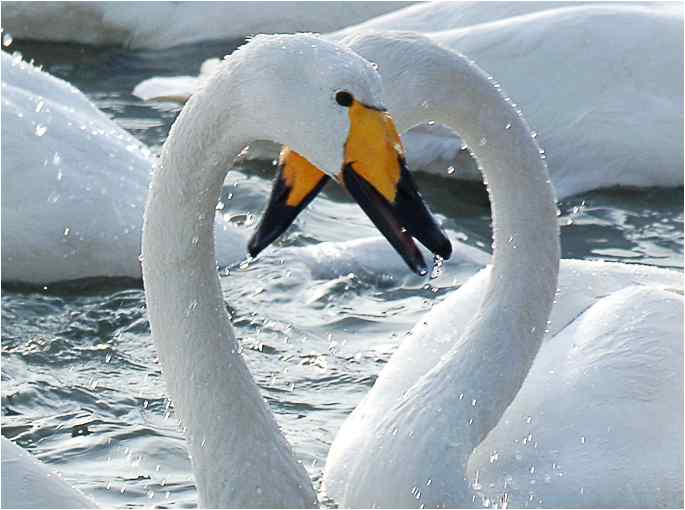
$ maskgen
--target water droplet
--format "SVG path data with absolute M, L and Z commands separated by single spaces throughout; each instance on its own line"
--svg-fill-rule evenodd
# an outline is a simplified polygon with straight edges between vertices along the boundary
M 454 166 L 449 166 L 447 169 L 447 173 L 448 175 L 452 175 L 454 174 L 456 170 L 455 170 Z
M 537 136 L 537 132 L 535 131 L 531 131 L 530 133 L 531 137 L 535 139 Z
M 37 103 L 35 108 L 35 112 L 38 113 L 42 111 L 45 105 L 45 103 L 41 98 Z
M 3 35 L 2 40 L 2 45 L 5 47 L 9 47 L 13 42 L 13 38 L 11 34 L 7 32 L 6 31 Z
M 585 436 L 581 436 L 580 440 L 581 444 L 585 444 L 586 443 L 586 439 Z
M 64 237 L 68 237 L 70 233 L 70 227 L 66 226 L 63 233 Z
M 191 242 L 193 246 L 197 246 L 199 243 L 199 237 L 197 236 L 193 236 Z
M 530 474 L 534 474 L 535 473 L 535 469 L 534 465 L 532 465 L 529 470 Z
M 43 125 L 39 124 L 37 124 L 35 130 L 35 135 L 39 137 L 42 137 L 47 131 L 47 127 Z
M 477 403 L 477 399 L 473 399 L 471 403 L 472 407 L 475 407 Z
M 458 400 L 463 400 L 464 395 L 463 391 L 462 394 L 461 392 L 458 398 L 460 399 Z
M 481 146 L 485 146 L 487 143 L 487 139 L 484 137 L 482 137 L 479 142 L 480 147 Z
M 217 204 L 216 209 L 218 211 L 222 211 L 224 209 L 225 205 L 223 201 L 219 201 Z
M 511 128 L 511 123 L 507 123 L 505 126 L 505 129 L 508 130 Z

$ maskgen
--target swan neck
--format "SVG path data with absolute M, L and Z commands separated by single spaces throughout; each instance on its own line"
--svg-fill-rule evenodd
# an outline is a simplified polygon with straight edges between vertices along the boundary
M 253 505 L 276 507 L 283 504 L 300 507 L 315 505 L 316 499 L 307 474 L 292 454 L 243 359 L 226 310 L 216 269 L 214 242 L 214 214 L 227 170 L 235 157 L 245 145 L 259 136 L 243 131 L 222 132 L 217 126 L 241 126 L 241 113 L 238 107 L 217 109 L 210 90 L 204 90 L 191 99 L 177 119 L 163 148 L 159 164 L 154 173 L 145 212 L 143 239 L 143 273 L 150 323 L 170 397 L 187 438 L 201 507 L 243 507 Z
M 540 148 L 531 135 L 529 127 L 516 108 L 501 92 L 492 79 L 473 63 L 450 54 L 448 84 L 441 89 L 444 97 L 426 98 L 425 119 L 440 122 L 457 130 L 477 160 L 489 192 L 493 222 L 493 256 L 489 280 L 479 311 L 447 357 L 451 366 L 444 367 L 447 377 L 445 390 L 462 400 L 454 409 L 466 409 L 463 423 L 468 423 L 464 460 L 496 424 L 520 388 L 539 350 L 556 292 L 560 254 L 559 235 L 554 194 Z

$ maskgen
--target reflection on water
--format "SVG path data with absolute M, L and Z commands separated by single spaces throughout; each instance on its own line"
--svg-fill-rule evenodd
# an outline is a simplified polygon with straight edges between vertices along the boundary
M 50 288 L 40 291 L 18 288 L 2 289 L 2 433 L 62 470 L 69 481 L 89 493 L 104 506 L 195 506 L 195 494 L 187 452 L 167 398 L 146 319 L 143 290 L 126 282 L 100 282 L 89 289 Z M 246 268 L 231 268 L 221 283 L 247 362 L 283 429 L 318 486 L 327 451 L 339 425 L 366 392 L 404 334 L 422 314 L 468 276 L 447 271 L 430 286 L 411 278 L 389 285 L 364 275 L 344 275 L 332 280 L 314 280 L 299 260 L 284 260 L 268 252 Z M 683 268 L 683 189 L 639 191 L 600 191 L 568 199 L 559 205 L 564 257 L 612 260 Z M 67 45 L 14 43 L 13 48 L 43 64 L 47 70 L 74 83 L 124 127 L 158 152 L 177 113 L 172 107 L 145 105 L 128 94 L 137 82 L 152 75 L 196 74 L 203 59 L 230 51 L 236 45 L 211 43 L 174 50 L 131 53 L 118 49 L 84 49 Z M 428 203 L 447 229 L 468 244 L 490 250 L 490 219 L 487 198 L 481 187 L 430 176 L 418 176 L 418 182 Z M 375 229 L 340 189 L 330 185 L 276 245 L 299 246 L 326 241 L 344 240 L 375 234 Z M 236 224 L 244 224 L 249 214 L 259 214 L 271 185 L 274 167 L 271 162 L 248 162 L 228 176 L 224 193 L 225 212 Z

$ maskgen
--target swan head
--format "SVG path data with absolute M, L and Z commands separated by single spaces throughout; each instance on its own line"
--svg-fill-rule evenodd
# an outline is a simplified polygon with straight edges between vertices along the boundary
M 298 214 L 331 178 L 344 186 L 412 269 L 419 274 L 425 273 L 426 265 L 420 252 L 412 240 L 413 235 L 432 251 L 448 259 L 451 253 L 451 245 L 427 209 L 406 166 L 403 148 L 393 120 L 384 107 L 382 82 L 375 66 L 351 50 L 311 35 L 298 34 L 291 36 L 259 36 L 230 57 L 249 60 L 251 68 L 269 76 L 269 80 L 261 80 L 250 88 L 250 96 L 268 99 L 273 106 L 271 114 L 286 120 L 285 124 L 272 121 L 272 140 L 287 145 L 281 155 L 278 174 L 269 203 L 255 234 L 248 244 L 250 255 L 255 256 L 286 230 Z
M 328 180 L 334 179 L 346 188 L 414 271 L 425 274 L 426 267 L 420 252 L 412 240 L 412 234 L 435 252 L 448 258 L 452 247 L 427 210 L 406 167 L 402 145 L 393 120 L 384 107 L 382 82 L 375 66 L 351 50 L 310 34 L 257 36 L 230 55 L 189 101 L 183 113 L 199 109 L 194 117 L 203 119 L 205 125 L 214 128 L 202 138 L 203 149 L 218 155 L 238 131 L 245 143 L 266 139 L 286 145 L 270 202 L 256 234 L 248 245 L 251 255 L 255 256 L 285 230 Z M 217 108 L 228 93 L 230 109 Z M 221 126 L 232 126 L 222 135 Z M 231 125 L 240 122 L 239 128 Z

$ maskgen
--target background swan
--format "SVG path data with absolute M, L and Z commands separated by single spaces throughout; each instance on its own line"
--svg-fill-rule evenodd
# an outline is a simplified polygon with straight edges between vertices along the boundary
M 54 2 L 40 6 L 14 2 L 3 4 L 3 28 L 19 39 L 71 42 L 99 45 L 120 45 L 136 48 L 162 48 L 208 40 L 225 39 L 235 40 L 256 33 L 309 31 L 324 32 L 338 29 L 405 6 L 409 2 L 312 2 L 305 5 L 297 2 L 271 2 L 256 4 L 249 2 L 171 2 L 167 1 L 120 5 L 115 2 Z
M 94 501 L 69 485 L 54 471 L 33 457 L 26 451 L 3 436 L 0 440 L 2 457 L 2 508 L 96 508 Z
M 438 62 L 451 64 L 442 68 L 448 83 L 440 100 L 415 110 L 416 120 L 433 119 L 460 130 L 481 164 L 491 193 L 495 252 L 492 267 L 475 276 L 422 319 L 382 371 L 373 388 L 340 429 L 329 452 L 324 478 L 325 491 L 341 506 L 412 507 L 471 506 L 485 502 L 563 506 L 676 506 L 682 503 L 682 375 L 682 274 L 648 267 L 581 261 L 563 261 L 558 281 L 559 250 L 554 198 L 545 165 L 523 119 L 479 67 L 441 47 L 427 47 L 419 66 L 433 70 Z M 376 60 L 380 68 L 397 68 L 421 37 L 406 35 L 387 35 L 384 60 Z M 404 79 L 405 92 L 411 95 L 424 85 L 422 72 L 411 72 Z M 648 455 L 635 437 L 649 437 Z M 666 433 L 653 441 L 655 424 Z M 521 453 L 529 439 L 536 446 Z
M 421 32 L 433 41 L 464 54 L 489 70 L 525 113 L 546 155 L 550 174 L 558 199 L 595 189 L 617 186 L 682 186 L 683 58 L 683 10 L 672 4 L 626 5 L 618 4 L 551 4 L 545 3 L 447 2 L 415 5 L 329 35 L 330 39 L 349 45 L 367 59 L 380 61 L 387 50 L 382 39 L 373 40 L 374 31 L 405 30 Z M 464 149 L 462 140 L 443 126 L 422 125 L 403 135 L 409 167 L 416 170 L 463 179 L 480 180 L 480 172 Z M 408 50 L 402 69 L 379 69 L 386 82 L 389 108 L 398 119 L 418 104 L 437 101 L 444 86 L 438 67 L 424 70 L 426 81 L 409 102 L 402 81 L 393 79 L 401 72 L 415 72 L 423 52 L 423 42 Z M 141 97 L 164 96 L 166 90 L 192 92 L 193 83 L 186 76 L 181 84 L 165 77 L 143 82 L 133 93 Z M 258 157 L 273 157 L 262 145 Z M 400 122 L 401 129 L 412 128 Z
M 17 281 L 39 284 L 98 276 L 140 278 L 140 242 L 144 201 L 154 161 L 148 149 L 109 119 L 72 85 L 2 51 L 2 282 Z M 218 262 L 226 266 L 244 257 L 244 234 L 218 218 Z
M 673 4 L 625 5 L 573 5 L 566 7 L 535 3 L 499 4 L 495 3 L 460 4 L 451 2 L 413 6 L 331 35 L 331 39 L 348 42 L 370 30 L 409 30 L 422 32 L 436 42 L 466 55 L 494 75 L 502 87 L 523 110 L 547 157 L 548 168 L 558 199 L 593 189 L 615 186 L 682 186 L 683 58 L 683 11 Z M 447 164 L 454 166 L 461 142 L 452 137 L 451 147 L 445 139 L 433 172 L 445 173 Z M 434 83 L 427 82 L 415 102 L 434 101 L 441 93 Z M 420 47 L 411 50 L 407 63 L 420 59 L 422 51 Z M 382 54 L 384 48 L 373 48 L 367 43 L 370 54 L 359 53 L 368 58 Z M 407 153 L 411 155 L 414 141 L 406 136 Z M 432 169 L 425 155 L 419 167 Z M 481 178 L 473 169 L 466 177 Z M 388 87 L 389 102 L 396 91 Z M 393 101 L 388 107 L 395 112 Z M 421 140 L 414 142 L 421 149 Z

